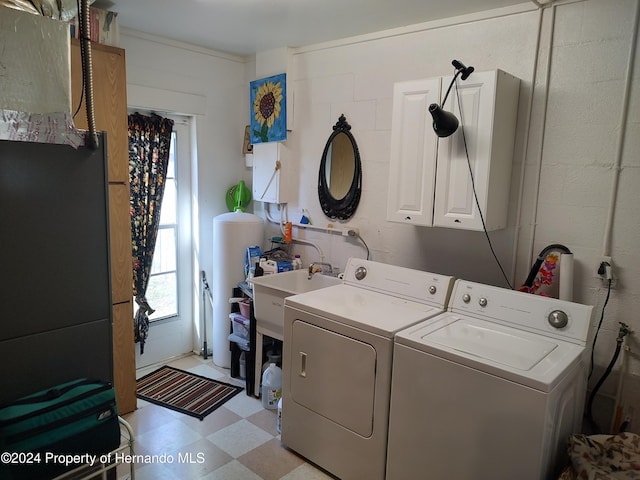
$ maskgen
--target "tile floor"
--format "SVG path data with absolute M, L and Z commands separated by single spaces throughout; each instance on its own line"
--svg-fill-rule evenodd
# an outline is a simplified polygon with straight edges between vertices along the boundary
M 279 435 L 276 430 L 276 411 L 263 409 L 260 400 L 249 396 L 243 391 L 201 421 L 195 418 L 138 399 L 138 410 L 122 417 L 132 426 L 135 436 L 135 455 L 166 455 L 165 459 L 173 458 L 173 464 L 159 457 L 155 462 L 139 462 L 135 464 L 135 476 L 136 480 L 320 480 L 330 480 L 334 478 L 310 464 L 301 457 L 281 445 Z M 170 362 L 169 365 L 204 376 L 225 382 L 244 386 L 244 382 L 228 377 L 230 370 L 216 367 L 212 361 L 193 355 Z M 120 465 L 118 469 L 118 479 L 125 480 L 130 478 L 129 465 Z M 157 366 L 137 370 L 138 378 L 156 369 Z M 179 462 L 191 453 L 192 463 Z

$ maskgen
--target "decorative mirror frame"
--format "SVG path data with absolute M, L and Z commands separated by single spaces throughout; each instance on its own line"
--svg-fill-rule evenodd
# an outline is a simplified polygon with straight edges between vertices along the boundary
M 323 152 L 319 170 L 318 183 L 318 194 L 321 207 L 326 216 L 332 219 L 348 220 L 354 213 L 358 206 L 361 194 L 362 173 L 361 162 L 359 151 L 356 141 L 350 131 L 351 127 L 346 120 L 345 116 L 341 114 L 337 122 L 333 127 L 333 131 L 328 139 Z M 335 137 L 341 133 L 345 134 L 349 140 L 353 149 L 354 159 L 354 173 L 350 188 L 344 197 L 340 199 L 333 198 L 326 180 L 326 176 L 327 156 L 332 143 Z

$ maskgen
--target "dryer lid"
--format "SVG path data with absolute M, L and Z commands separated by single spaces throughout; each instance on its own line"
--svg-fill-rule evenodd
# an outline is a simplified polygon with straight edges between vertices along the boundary
M 432 342 L 462 352 L 481 358 L 524 371 L 531 369 L 557 347 L 557 344 L 540 338 L 525 338 L 511 332 L 498 330 L 479 324 L 475 324 L 466 319 L 462 318 L 440 328 L 425 336 Z

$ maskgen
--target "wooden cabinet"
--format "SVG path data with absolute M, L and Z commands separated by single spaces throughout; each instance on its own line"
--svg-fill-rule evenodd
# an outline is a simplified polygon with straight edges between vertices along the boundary
M 109 183 L 110 238 L 111 259 L 111 275 L 112 299 L 113 305 L 132 301 L 132 260 L 130 202 L 129 184 L 117 184 Z
M 450 81 L 450 77 L 434 78 L 398 83 L 394 85 L 394 92 L 387 220 L 417 225 L 482 230 L 483 225 L 474 194 L 474 186 L 487 230 L 500 229 L 506 227 L 519 89 L 519 80 L 503 71 L 475 72 L 466 81 L 458 83 L 458 93 L 453 88 L 443 109 L 455 113 L 461 125 L 452 136 L 439 139 L 433 131 L 431 117 L 427 110 L 430 103 L 438 103 Z
M 108 170 L 108 178 L 110 183 L 117 183 L 128 184 L 129 180 L 128 157 L 128 134 L 125 51 L 115 47 L 92 43 L 92 48 L 95 116 L 97 129 L 107 132 L 108 153 L 109 157 Z M 85 99 L 82 89 L 82 67 L 80 53 L 80 44 L 78 40 L 72 38 L 71 48 L 72 108 L 74 112 L 78 107 L 78 103 L 82 97 L 82 103 L 74 121 L 77 128 L 88 129 L 88 123 L 86 115 Z
M 111 278 L 113 318 L 113 357 L 115 385 L 119 411 L 122 415 L 136 409 L 135 349 L 133 327 L 131 235 L 129 199 L 128 135 L 125 50 L 114 47 L 92 43 L 95 118 L 97 129 L 107 133 L 109 200 Z M 72 106 L 75 112 L 82 97 L 82 103 L 74 120 L 77 128 L 88 129 L 82 78 L 82 68 L 79 40 L 71 39 Z

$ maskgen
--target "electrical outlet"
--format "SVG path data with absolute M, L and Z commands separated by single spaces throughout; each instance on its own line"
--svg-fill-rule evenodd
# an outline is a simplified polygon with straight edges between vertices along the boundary
M 632 407 L 628 407 L 627 412 L 624 418 L 624 422 L 626 422 L 627 428 L 627 429 L 630 428 L 633 422 L 634 414 L 634 408 Z
M 596 267 L 596 273 L 599 277 L 603 277 L 605 275 L 605 271 L 603 267 L 603 264 L 607 264 L 612 265 L 612 257 L 608 256 L 601 256 L 598 261 Z
M 615 278 L 613 268 L 612 257 L 608 256 L 601 256 L 598 261 L 596 268 L 596 277 L 602 280 L 603 284 L 608 284 L 608 281 L 611 280 L 611 286 L 613 287 L 615 283 Z
M 347 227 L 349 228 L 345 228 L 342 233 L 343 236 L 352 236 L 350 237 L 358 236 L 359 234 L 359 229 L 355 227 Z

